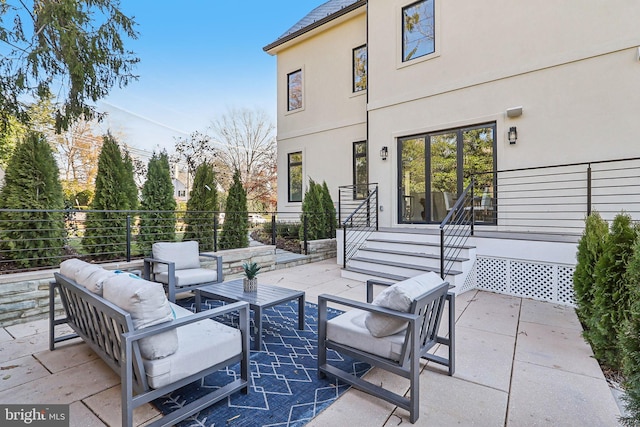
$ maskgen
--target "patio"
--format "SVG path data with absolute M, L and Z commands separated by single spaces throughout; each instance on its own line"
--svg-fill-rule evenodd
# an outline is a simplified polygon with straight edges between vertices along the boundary
M 471 291 L 456 297 L 456 373 L 449 378 L 441 367 L 425 365 L 421 375 L 421 415 L 416 425 L 450 425 L 511 426 L 550 425 L 617 426 L 618 408 L 605 379 L 589 347 L 581 337 L 581 328 L 573 309 L 548 303 L 478 291 Z M 48 350 L 48 321 L 43 320 L 0 329 L 0 401 L 4 403 L 57 403 L 70 404 L 72 426 L 118 426 L 120 422 L 120 395 L 119 378 L 85 345 L 76 340 L 62 345 L 54 353 Z M 327 293 L 359 300 L 365 300 L 365 288 L 362 282 L 340 278 L 340 266 L 330 260 L 260 274 L 260 282 L 306 291 L 307 301 L 316 303 L 318 294 Z M 307 425 L 312 426 L 342 425 L 359 426 L 394 426 L 408 422 L 408 413 L 386 402 L 352 389 Z M 372 371 L 367 376 L 397 391 L 408 388 L 406 380 L 378 371 Z M 136 425 L 142 425 L 160 413 L 148 404 L 135 412 Z

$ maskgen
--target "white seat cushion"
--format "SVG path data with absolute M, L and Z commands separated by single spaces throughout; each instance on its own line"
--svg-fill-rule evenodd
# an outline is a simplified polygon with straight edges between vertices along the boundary
M 148 382 L 151 388 L 159 388 L 172 383 L 242 353 L 242 338 L 241 331 L 235 328 L 227 326 L 213 320 L 207 319 L 177 328 L 179 344 L 178 349 L 174 354 L 164 358 L 155 360 L 143 360 Z M 177 318 L 194 314 L 172 303 Z
M 152 244 L 152 252 L 153 258 L 165 261 L 174 262 L 176 270 L 191 269 L 200 267 L 198 241 L 187 241 L 185 242 L 160 242 Z M 166 272 L 169 268 L 163 264 L 157 264 L 153 267 L 155 272 Z
M 126 311 L 130 313 L 135 330 L 140 329 L 173 320 L 174 315 L 165 294 L 163 284 L 146 281 L 130 274 L 117 274 L 103 281 L 103 294 L 104 298 Z M 166 357 L 174 353 L 178 348 L 178 336 L 176 330 L 172 330 L 139 340 L 140 351 L 144 358 L 151 359 Z
M 365 324 L 365 319 L 368 313 L 362 310 L 354 309 L 332 319 L 327 322 L 327 338 L 332 341 L 352 347 L 389 359 L 397 361 L 400 359 L 402 349 L 406 334 L 404 331 L 396 334 L 378 338 L 371 335 Z
M 180 287 L 217 281 L 217 273 L 216 271 L 203 268 L 192 268 L 194 269 L 176 270 L 175 274 L 176 282 L 176 287 Z M 155 274 L 155 280 L 168 285 L 168 273 L 163 273 Z
M 436 273 L 430 272 L 417 276 L 413 277 L 397 283 L 389 287 L 379 294 L 372 302 L 371 304 L 403 312 L 408 312 L 414 300 L 423 293 L 434 288 L 443 283 L 443 281 Z M 376 337 L 382 337 L 394 334 L 405 329 L 408 322 L 382 314 L 374 313 L 369 313 L 366 318 L 365 323 L 371 334 Z

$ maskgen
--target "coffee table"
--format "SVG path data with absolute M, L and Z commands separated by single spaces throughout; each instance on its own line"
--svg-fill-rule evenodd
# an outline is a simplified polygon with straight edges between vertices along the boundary
M 254 336 L 254 349 L 261 350 L 262 334 L 262 310 L 289 301 L 298 299 L 298 329 L 303 330 L 305 323 L 304 319 L 305 307 L 305 292 L 269 285 L 259 284 L 257 292 L 244 292 L 242 279 L 239 279 L 230 281 L 201 287 L 196 290 L 196 301 L 200 302 L 202 297 L 229 302 L 234 302 L 243 301 L 249 303 L 251 310 L 254 310 L 254 321 L 256 328 L 256 332 Z

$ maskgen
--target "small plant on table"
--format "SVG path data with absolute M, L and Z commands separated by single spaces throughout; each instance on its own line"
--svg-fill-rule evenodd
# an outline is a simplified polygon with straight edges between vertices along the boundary
M 255 262 L 246 262 L 242 264 L 245 276 L 243 280 L 243 286 L 245 292 L 253 292 L 257 291 L 257 275 L 261 267 Z

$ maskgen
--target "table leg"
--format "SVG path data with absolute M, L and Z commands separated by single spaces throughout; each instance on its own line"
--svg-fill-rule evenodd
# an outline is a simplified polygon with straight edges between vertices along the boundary
M 298 298 L 298 318 L 299 324 L 298 329 L 300 330 L 304 330 L 305 324 L 305 296 L 304 294 Z
M 254 337 L 254 349 L 261 352 L 262 332 L 262 311 L 261 307 L 256 307 L 254 310 L 254 322 L 256 329 L 256 334 Z

